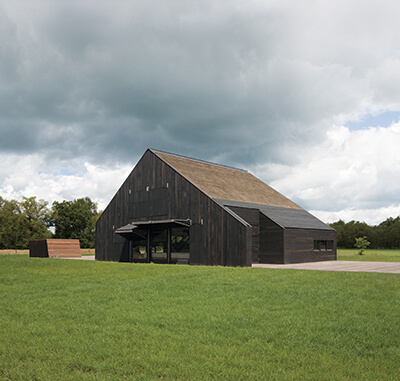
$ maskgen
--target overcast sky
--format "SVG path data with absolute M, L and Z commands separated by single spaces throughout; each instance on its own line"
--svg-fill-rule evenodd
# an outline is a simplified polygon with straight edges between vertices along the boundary
M 35 196 L 49 201 L 89 197 L 104 208 L 147 148 L 154 148 L 247 169 L 325 222 L 357 220 L 373 224 L 400 215 L 400 2 L 396 0 L 311 0 L 299 1 L 269 0 L 251 1 L 165 0 L 89 1 L 0 0 L 0 195 L 7 199 Z

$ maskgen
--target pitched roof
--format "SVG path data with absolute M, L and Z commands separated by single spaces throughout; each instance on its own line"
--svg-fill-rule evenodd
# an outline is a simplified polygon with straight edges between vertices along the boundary
M 231 200 L 240 202 L 258 204 L 293 209 L 302 210 L 302 208 L 266 184 L 250 173 L 244 170 L 195 159 L 155 150 L 150 150 L 156 155 L 210 197 L 214 199 L 225 200 Z
M 266 205 L 252 204 L 228 200 L 215 200 L 227 208 L 232 207 L 248 208 L 253 209 L 258 209 L 262 214 L 270 219 L 283 228 L 294 228 L 313 229 L 334 230 L 304 209 L 295 209 L 271 206 Z

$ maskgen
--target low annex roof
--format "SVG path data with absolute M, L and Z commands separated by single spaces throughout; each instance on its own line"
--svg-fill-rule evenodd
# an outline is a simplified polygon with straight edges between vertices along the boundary
M 225 200 L 231 200 L 240 202 L 258 204 L 293 209 L 302 210 L 302 208 L 269 186 L 247 171 L 240 169 L 204 161 L 156 150 L 150 150 L 156 155 L 210 197 L 214 199 Z
M 303 209 L 295 209 L 263 205 L 246 203 L 227 200 L 216 200 L 221 204 L 228 208 L 233 207 L 257 209 L 265 216 L 283 228 L 299 228 L 306 229 L 329 230 L 334 230 L 328 225 L 327 225 L 311 214 Z

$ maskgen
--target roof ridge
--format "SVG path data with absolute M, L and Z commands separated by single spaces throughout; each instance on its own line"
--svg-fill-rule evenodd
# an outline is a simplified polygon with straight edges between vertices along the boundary
M 212 165 L 218 167 L 229 169 L 245 173 L 249 173 L 247 170 L 230 166 L 216 163 L 204 160 L 193 158 L 186 156 L 155 149 L 151 149 L 149 148 L 150 151 L 156 154 L 158 153 L 187 160 L 191 160 L 191 161 L 205 164 Z

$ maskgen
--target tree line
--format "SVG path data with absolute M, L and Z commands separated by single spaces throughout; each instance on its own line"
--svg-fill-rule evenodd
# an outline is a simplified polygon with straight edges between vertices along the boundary
M 81 198 L 70 201 L 65 200 L 61 202 L 55 201 L 50 207 L 48 202 L 42 199 L 37 200 L 36 197 L 23 197 L 22 201 L 12 200 L 5 200 L 0 195 L 0 249 L 29 249 L 29 240 L 38 239 L 60 238 L 65 239 L 79 239 L 81 248 L 94 248 L 95 244 L 95 224 L 101 213 L 97 209 L 97 204 L 92 201 L 89 197 Z
M 340 248 L 353 248 L 355 245 L 356 238 L 365 237 L 370 243 L 370 248 L 379 249 L 400 249 L 400 216 L 394 218 L 390 217 L 378 225 L 372 226 L 369 225 L 364 222 L 352 221 L 345 223 L 342 219 L 329 225 L 337 231 L 337 246 Z
M 53 202 L 51 208 L 48 202 L 42 199 L 38 200 L 34 197 L 23 197 L 22 201 L 3 199 L 0 195 L 0 249 L 29 249 L 29 240 L 36 239 L 58 238 L 67 239 L 79 239 L 82 248 L 95 248 L 95 224 L 101 213 L 97 209 L 97 205 L 88 197 L 76 199 L 72 201 Z M 364 222 L 352 221 L 345 223 L 342 219 L 329 225 L 337 231 L 337 246 L 341 248 L 354 248 L 356 238 L 365 236 L 371 244 L 370 248 L 400 249 L 400 217 L 394 218 L 390 217 L 379 225 L 371 226 Z

